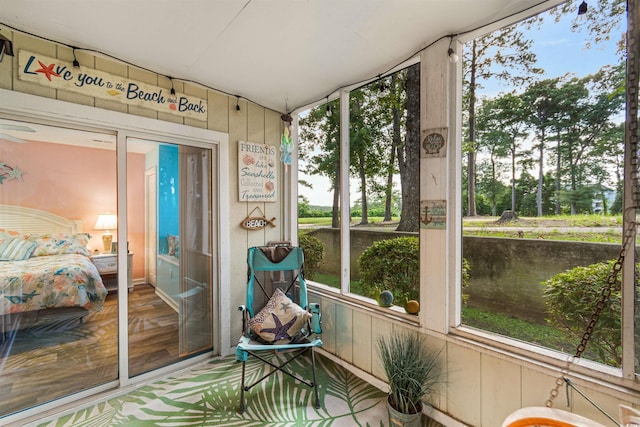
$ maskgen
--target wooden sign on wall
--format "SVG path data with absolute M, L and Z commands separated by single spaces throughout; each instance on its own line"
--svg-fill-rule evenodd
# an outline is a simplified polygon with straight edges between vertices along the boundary
M 446 157 L 448 128 L 436 128 L 434 129 L 428 129 L 424 131 L 421 143 L 421 157 Z
M 270 219 L 265 216 L 265 215 L 259 207 L 256 207 L 242 220 L 240 225 L 244 228 L 248 230 L 258 230 L 264 228 L 268 225 L 272 227 L 276 227 L 275 220 L 277 219 L 274 217 Z M 258 211 L 259 215 L 253 215 Z
M 422 200 L 420 204 L 420 228 L 433 229 L 446 229 L 446 214 L 447 210 L 446 205 L 446 200 Z
M 71 63 L 20 49 L 18 57 L 18 78 L 23 81 L 33 82 L 40 85 L 58 89 L 62 89 L 96 98 L 114 100 L 123 104 L 134 105 L 180 116 L 188 117 L 200 120 L 207 120 L 207 102 L 197 97 L 178 93 L 171 95 L 169 90 L 155 86 L 131 80 L 125 77 L 115 75 L 82 66 L 76 67 Z
M 264 144 L 253 143 L 242 141 L 238 141 L 238 165 L 239 201 L 264 202 L 275 202 L 277 193 L 276 189 L 277 181 L 277 158 L 276 147 Z

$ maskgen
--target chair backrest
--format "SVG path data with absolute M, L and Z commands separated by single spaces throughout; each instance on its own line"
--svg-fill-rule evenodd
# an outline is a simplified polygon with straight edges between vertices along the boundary
M 266 304 L 276 288 L 280 289 L 291 299 L 303 309 L 307 309 L 307 289 L 304 277 L 304 254 L 302 248 L 290 246 L 267 246 L 263 247 L 253 247 L 248 249 L 248 276 L 246 294 L 246 306 L 252 318 Z

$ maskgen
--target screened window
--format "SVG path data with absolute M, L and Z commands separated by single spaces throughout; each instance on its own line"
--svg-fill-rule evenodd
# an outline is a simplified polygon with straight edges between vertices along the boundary
M 613 3 L 593 5 L 585 21 L 575 23 L 577 2 L 569 2 L 527 21 L 503 28 L 464 44 L 463 83 L 464 158 L 463 162 L 463 324 L 567 353 L 574 354 L 604 286 L 610 280 L 622 241 L 625 63 L 620 48 L 626 29 L 624 10 L 617 10 Z M 612 366 L 621 367 L 622 358 L 620 277 L 582 357 Z M 633 240 L 628 250 L 632 254 L 635 246 Z
M 419 156 L 419 125 L 420 65 L 416 64 L 386 77 L 382 77 L 349 93 L 349 109 L 348 150 L 349 168 L 346 172 L 340 169 L 340 125 L 337 100 L 310 110 L 301 120 L 300 144 L 301 150 L 301 176 L 299 186 L 299 222 L 301 241 L 317 239 L 324 248 L 324 258 L 313 273 L 312 280 L 344 290 L 349 294 L 366 298 L 374 303 L 404 311 L 409 301 L 410 312 L 416 312 L 419 299 Z M 340 214 L 340 196 L 342 191 L 349 191 L 349 224 L 342 224 Z M 340 276 L 341 258 L 349 260 L 349 283 L 341 286 Z M 348 226 L 349 249 L 342 251 L 341 230 Z M 348 175 L 348 189 L 341 189 L 340 173 Z

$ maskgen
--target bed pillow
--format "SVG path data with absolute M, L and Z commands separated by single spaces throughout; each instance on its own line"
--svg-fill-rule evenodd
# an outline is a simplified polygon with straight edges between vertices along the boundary
M 24 235 L 19 232 L 15 231 L 2 229 L 0 227 L 0 244 L 7 240 L 15 238 L 27 239 L 29 235 Z
M 278 288 L 277 288 L 265 307 L 255 316 L 249 320 L 249 325 L 253 330 L 257 334 L 266 342 L 279 344 L 284 343 L 288 343 L 302 328 L 308 319 L 312 317 L 310 313 L 300 307 L 289 298 Z
M 29 236 L 29 240 L 35 242 L 37 245 L 32 255 L 33 257 L 40 256 L 67 254 L 78 254 L 90 256 L 87 245 L 91 236 L 87 233 L 60 233 L 58 234 L 33 234 Z
M 168 249 L 168 253 L 170 256 L 174 256 L 178 257 L 179 255 L 180 246 L 179 241 L 179 236 L 168 234 L 167 237 Z
M 25 260 L 30 257 L 37 245 L 33 242 L 20 237 L 12 237 L 14 238 L 5 239 L 0 245 L 0 261 L 14 261 Z

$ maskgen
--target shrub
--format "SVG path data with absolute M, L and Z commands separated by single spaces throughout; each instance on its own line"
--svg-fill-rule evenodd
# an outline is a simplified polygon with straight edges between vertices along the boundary
M 408 300 L 414 299 L 419 301 L 419 239 L 415 237 L 401 237 L 397 238 L 377 241 L 363 252 L 359 258 L 360 280 L 362 284 L 362 295 L 373 298 L 382 290 L 390 290 L 394 296 L 395 305 L 403 305 Z M 470 266 L 467 260 L 463 258 L 462 273 L 462 280 L 463 300 L 465 304 L 468 297 L 464 291 L 469 286 Z
M 584 332 L 599 300 L 602 290 L 607 284 L 607 280 L 613 269 L 615 260 L 582 267 L 577 267 L 558 274 L 542 283 L 545 303 L 549 316 L 548 321 L 552 326 L 564 329 L 568 334 L 576 339 L 576 347 Z M 607 301 L 587 345 L 599 357 L 596 361 L 614 366 L 620 366 L 621 362 L 621 279 L 619 275 L 617 280 Z
M 419 241 L 417 237 L 401 237 L 392 239 L 382 240 L 375 242 L 362 253 L 358 260 L 361 280 L 368 297 L 375 297 L 376 288 L 380 290 L 390 290 L 394 296 L 394 300 L 398 305 L 402 305 L 404 301 L 419 298 Z
M 308 234 L 299 234 L 299 246 L 303 249 L 305 260 L 304 266 L 305 270 L 305 277 L 312 280 L 322 263 L 324 258 L 325 250 L 324 245 L 321 240 Z

